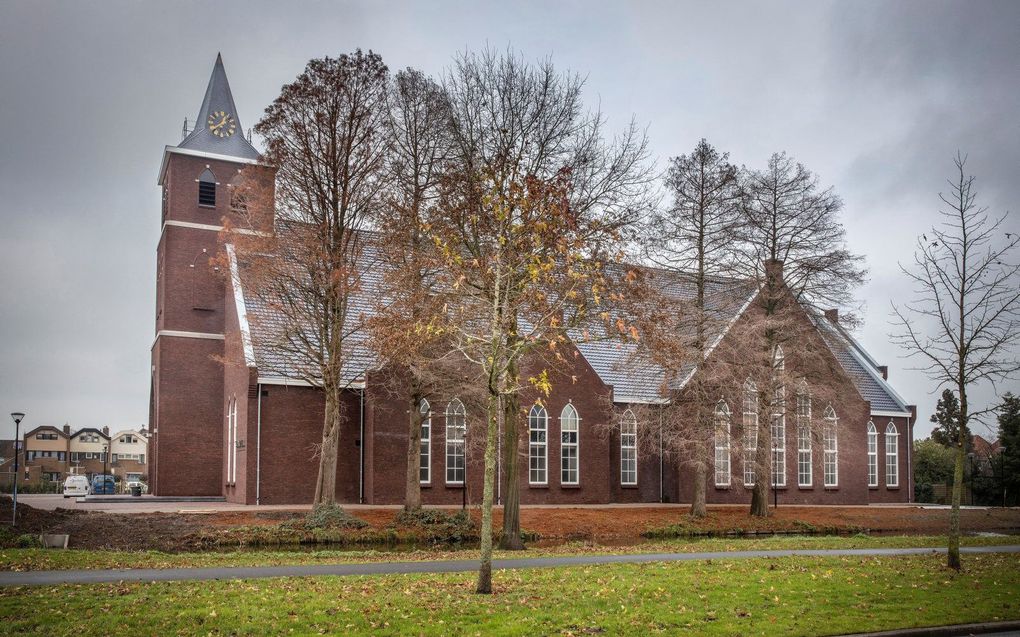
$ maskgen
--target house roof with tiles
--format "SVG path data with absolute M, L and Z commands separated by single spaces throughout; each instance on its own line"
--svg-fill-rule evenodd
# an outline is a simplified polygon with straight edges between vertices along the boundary
M 258 369 L 259 377 L 283 384 L 289 381 L 316 383 L 318 371 L 300 362 L 301 358 L 288 345 L 288 325 L 279 300 L 264 294 L 255 294 L 244 263 L 239 263 L 230 247 L 232 280 L 248 365 Z M 600 332 L 603 328 L 592 325 L 584 338 L 580 330 L 572 332 L 577 349 L 604 383 L 613 387 L 614 401 L 618 403 L 666 403 L 672 391 L 682 388 L 693 373 L 694 366 L 690 365 L 674 378 L 667 381 L 666 369 L 641 356 L 636 344 L 614 339 Z M 352 296 L 344 330 L 349 346 L 342 374 L 345 384 L 356 386 L 363 381 L 365 373 L 379 365 L 379 358 L 371 348 L 365 326 L 380 301 L 385 303 L 382 281 L 384 264 L 381 255 L 370 242 L 365 242 L 360 257 L 361 282 L 358 291 Z M 884 379 L 875 361 L 843 327 L 809 310 L 809 315 L 826 343 L 863 398 L 869 401 L 873 412 L 910 413 L 906 403 Z M 746 310 L 757 294 L 756 288 L 747 282 L 734 279 L 717 278 L 709 281 L 706 298 L 716 331 L 709 336 L 709 355 L 731 326 Z M 697 293 L 692 278 L 686 274 L 645 268 L 661 291 L 678 300 L 692 300 Z M 298 261 L 288 254 L 285 240 L 281 245 L 286 260 L 298 271 Z M 278 232 L 287 226 L 278 223 Z

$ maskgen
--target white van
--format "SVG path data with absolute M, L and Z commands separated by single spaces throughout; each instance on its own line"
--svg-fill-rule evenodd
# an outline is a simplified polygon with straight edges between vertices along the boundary
M 90 486 L 88 478 L 83 475 L 71 475 L 66 478 L 63 487 L 63 495 L 65 498 L 72 497 L 81 497 L 89 495 L 90 491 Z

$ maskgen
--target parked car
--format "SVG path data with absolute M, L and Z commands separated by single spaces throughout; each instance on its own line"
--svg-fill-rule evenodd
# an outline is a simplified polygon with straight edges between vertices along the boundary
M 88 478 L 82 475 L 70 475 L 65 480 L 63 486 L 63 495 L 65 498 L 74 497 L 83 497 L 90 494 L 90 486 Z
M 91 491 L 93 495 L 112 495 L 116 493 L 116 486 L 115 477 L 112 475 L 106 475 L 96 474 L 92 480 Z
M 125 492 L 132 493 L 134 488 L 138 488 L 142 494 L 147 493 L 147 485 L 140 481 L 130 481 L 125 484 Z

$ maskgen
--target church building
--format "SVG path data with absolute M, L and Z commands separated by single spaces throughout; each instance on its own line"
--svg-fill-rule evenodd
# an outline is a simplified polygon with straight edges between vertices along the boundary
M 305 504 L 313 499 L 318 463 L 314 448 L 321 441 L 324 401 L 322 392 L 288 371 L 294 364 L 263 345 L 258 331 L 273 323 L 273 309 L 252 294 L 243 265 L 219 237 L 225 223 L 234 218 L 230 187 L 243 168 L 269 170 L 244 134 L 221 58 L 217 58 L 194 126 L 177 145 L 165 147 L 157 181 L 162 191 L 161 232 L 157 248 L 155 338 L 151 351 L 150 433 L 150 483 L 154 495 L 224 496 L 228 501 L 249 504 Z M 552 372 L 552 394 L 530 412 L 520 446 L 520 500 L 523 505 L 691 502 L 694 477 L 690 468 L 638 442 L 636 410 L 661 403 L 662 372 L 651 366 L 634 368 L 625 347 L 598 342 L 577 344 L 570 368 Z M 805 309 L 803 347 L 817 347 L 839 370 L 839 399 L 806 411 L 825 426 L 822 437 L 799 435 L 800 404 L 781 420 L 771 485 L 779 504 L 860 504 L 911 501 L 911 441 L 916 412 L 890 385 L 887 372 L 841 324 L 835 311 L 816 316 Z M 399 504 L 403 502 L 407 448 L 407 403 L 385 388 L 370 351 L 351 364 L 338 459 L 337 496 L 342 503 Z M 484 416 L 453 394 L 429 397 L 420 407 L 425 414 L 420 453 L 422 500 L 426 505 L 481 502 L 482 460 L 480 449 L 470 444 L 473 428 L 484 426 Z M 728 438 L 731 419 L 734 438 L 742 424 L 740 396 L 717 406 L 726 428 L 710 451 L 706 497 L 708 503 L 748 503 L 754 476 Z M 734 286 L 726 307 L 732 322 L 741 320 L 755 294 Z

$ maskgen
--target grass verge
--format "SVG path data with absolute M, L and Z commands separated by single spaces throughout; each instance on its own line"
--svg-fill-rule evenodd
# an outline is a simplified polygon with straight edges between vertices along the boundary
M 555 568 L 496 573 L 493 596 L 475 596 L 473 574 L 452 574 L 96 585 L 7 588 L 0 590 L 0 613 L 10 634 L 55 635 L 219 634 L 230 635 L 380 634 L 389 635 L 490 635 L 675 634 L 681 631 L 712 635 L 751 634 L 819 635 L 1020 618 L 1020 555 L 966 555 L 962 574 L 946 570 L 941 556 L 764 559 Z
M 358 562 L 475 559 L 478 553 L 476 548 L 457 549 L 431 547 L 403 550 L 316 550 L 312 551 L 260 550 L 211 551 L 187 553 L 168 553 L 156 551 L 80 550 L 57 551 L 34 548 L 0 550 L 0 570 L 13 571 L 90 569 L 277 566 L 288 565 Z M 817 536 L 784 536 L 749 538 L 679 540 L 671 539 L 616 546 L 608 546 L 586 542 L 575 542 L 546 547 L 533 547 L 524 552 L 496 551 L 496 558 L 539 557 L 590 554 L 603 554 L 736 551 L 745 550 L 901 548 L 906 547 L 946 547 L 946 538 L 942 536 L 878 536 L 856 535 L 847 537 Z M 1020 544 L 1020 536 L 965 537 L 961 539 L 962 546 L 982 546 Z

